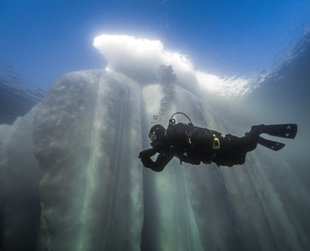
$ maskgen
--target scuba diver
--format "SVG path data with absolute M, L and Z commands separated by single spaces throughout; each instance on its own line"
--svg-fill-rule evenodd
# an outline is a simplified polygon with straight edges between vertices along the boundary
M 184 162 L 196 165 L 201 163 L 209 164 L 213 162 L 220 166 L 226 166 L 230 167 L 239 164 L 244 164 L 247 153 L 253 150 L 260 144 L 272 150 L 277 151 L 283 148 L 285 144 L 278 142 L 265 139 L 259 135 L 265 133 L 274 136 L 293 139 L 296 135 L 297 131 L 297 124 L 259 125 L 252 126 L 251 130 L 242 137 L 238 137 L 230 134 L 223 136 L 219 132 L 205 128 L 194 126 L 189 117 L 185 113 L 177 112 L 172 115 L 169 121 L 168 129 L 159 124 L 155 125 L 150 129 L 149 136 L 152 148 L 140 152 L 139 157 L 146 168 L 150 168 L 154 171 L 161 172 L 173 157 L 179 158 L 180 162 Z M 189 124 L 177 123 L 173 116 L 177 114 L 182 114 L 189 120 Z M 157 153 L 159 154 L 154 162 L 151 157 Z

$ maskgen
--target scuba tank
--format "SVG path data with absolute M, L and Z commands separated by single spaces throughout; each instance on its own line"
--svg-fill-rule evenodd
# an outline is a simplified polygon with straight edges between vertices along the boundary
M 188 126 L 190 126 L 192 129 L 188 132 L 187 133 L 188 140 L 191 145 L 192 143 L 192 139 L 191 141 L 193 134 L 194 126 L 190 118 L 185 113 L 181 112 L 177 112 L 173 114 L 169 120 L 169 122 L 168 127 L 173 126 L 176 124 L 176 120 L 173 117 L 178 114 L 180 114 L 186 117 L 188 120 L 189 121 Z M 205 131 L 207 131 L 210 136 L 211 134 L 212 140 L 212 150 L 218 151 L 219 149 L 220 151 L 220 141 L 218 137 L 218 135 L 214 134 L 216 133 L 212 131 L 206 128 L 205 127 Z

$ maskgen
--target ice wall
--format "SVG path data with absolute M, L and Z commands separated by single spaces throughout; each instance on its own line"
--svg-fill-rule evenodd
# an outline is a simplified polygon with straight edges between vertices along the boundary
M 25 189 L 19 181 L 21 177 L 40 177 L 36 182 L 31 181 L 22 184 L 36 185 L 39 191 L 32 191 L 31 195 L 40 197 L 40 212 L 35 213 L 40 222 L 38 250 L 139 250 L 142 221 L 142 170 L 136 155 L 141 146 L 141 124 L 139 114 L 141 108 L 139 96 L 140 91 L 136 84 L 124 77 L 120 77 L 93 71 L 68 74 L 54 83 L 45 99 L 38 107 L 33 118 L 33 113 L 17 121 L 12 128 L 1 127 L 4 139 L 1 145 L 1 177 L 6 182 L 0 182 L 4 187 L 1 191 L 3 201 L 3 245 L 5 250 L 33 250 L 30 245 L 18 248 L 17 244 L 20 240 L 18 223 L 10 219 L 20 215 L 20 219 L 36 222 L 25 213 L 24 201 L 27 196 Z M 20 158 L 25 158 L 27 162 L 33 161 L 26 170 L 22 169 L 25 162 Z M 17 190 L 21 197 L 13 198 L 15 194 L 10 190 Z M 15 241 L 10 241 L 10 234 Z M 11 203 L 14 208 L 8 208 Z M 25 136 L 14 139 L 20 135 Z M 22 205 L 16 205 L 16 201 Z M 14 144 L 15 148 L 9 147 Z
M 125 78 L 112 77 L 100 72 L 85 72 L 69 75 L 57 82 L 50 91 L 36 114 L 34 124 L 34 141 L 36 148 L 35 153 L 43 173 L 40 186 L 42 225 L 42 241 L 44 246 L 57 250 L 137 250 L 139 246 L 142 221 L 142 213 L 141 168 L 136 157 L 141 140 L 141 126 L 139 114 L 141 107 L 138 96 L 140 92 L 135 83 Z
M 310 245 L 300 217 L 309 209 L 308 201 L 303 202 L 292 195 L 305 193 L 295 182 L 290 167 L 261 147 L 249 154 L 245 165 L 229 168 L 212 165 L 191 166 L 173 159 L 162 173 L 156 173 L 142 167 L 137 157 L 140 151 L 149 146 L 147 133 L 154 120 L 153 116 L 161 112 L 160 120 L 165 126 L 171 113 L 175 111 L 182 111 L 190 115 L 194 124 L 227 133 L 234 132 L 234 121 L 227 121 L 203 100 L 197 93 L 193 93 L 174 82 L 168 89 L 155 82 L 146 86 L 116 72 L 98 71 L 83 71 L 64 75 L 55 82 L 42 102 L 26 116 L 17 120 L 12 127 L 0 126 L 0 159 L 1 185 L 0 196 L 2 219 L 0 213 L 0 227 L 2 224 L 2 248 L 6 250 L 160 250 L 306 250 Z

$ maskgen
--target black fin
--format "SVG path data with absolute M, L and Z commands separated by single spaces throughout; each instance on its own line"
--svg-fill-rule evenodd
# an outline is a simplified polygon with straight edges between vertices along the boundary
M 281 149 L 285 146 L 285 144 L 278 142 L 265 139 L 261 137 L 258 137 L 258 143 L 265 147 L 266 147 L 272 150 L 277 151 Z
M 264 129 L 264 132 L 270 135 L 279 137 L 288 138 L 295 138 L 295 137 L 297 133 L 297 124 L 280 124 L 278 125 L 266 125 Z

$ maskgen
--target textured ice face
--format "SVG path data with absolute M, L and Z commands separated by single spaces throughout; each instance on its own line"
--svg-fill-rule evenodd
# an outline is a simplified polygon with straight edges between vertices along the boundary
M 0 126 L 1 148 L 0 161 L 1 185 L 0 202 L 1 207 L 0 222 L 4 250 L 35 250 L 37 245 L 39 250 L 138 250 L 143 217 L 142 192 L 142 170 L 136 154 L 141 150 L 141 129 L 140 112 L 141 108 L 138 85 L 126 77 L 97 70 L 68 74 L 57 80 L 50 89 L 45 99 L 38 107 L 25 117 L 17 120 L 12 127 Z
M 40 192 L 42 199 L 42 213 L 45 217 L 42 222 L 43 243 L 48 246 L 51 242 L 56 250 L 136 250 L 142 225 L 142 198 L 141 194 L 142 171 L 138 163 L 137 153 L 141 144 L 141 126 L 139 114 L 141 107 L 139 96 L 139 90 L 138 85 L 124 77 L 114 76 L 110 73 L 90 71 L 70 74 L 59 80 L 54 84 L 35 116 L 33 136 L 36 148 L 35 154 L 39 162 L 43 175 L 40 184 Z M 121 239 L 119 233 L 123 233 Z M 66 241 L 62 238 L 66 235 Z

